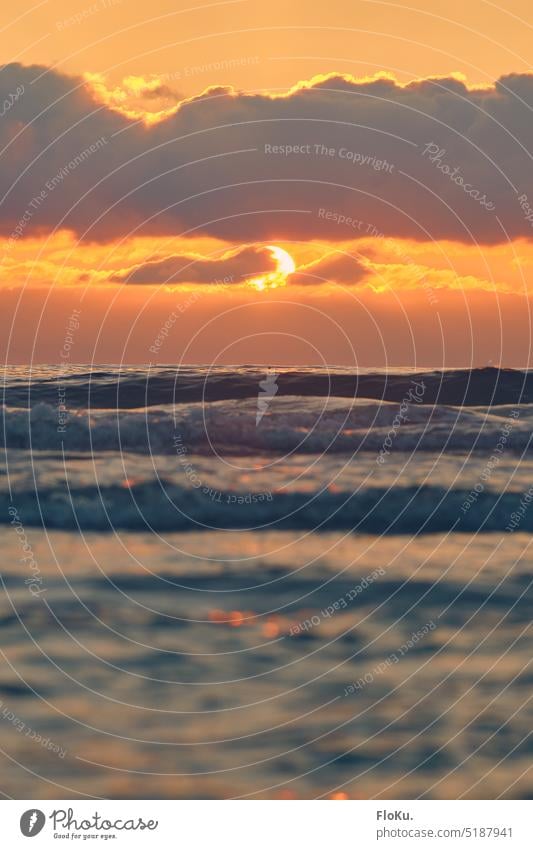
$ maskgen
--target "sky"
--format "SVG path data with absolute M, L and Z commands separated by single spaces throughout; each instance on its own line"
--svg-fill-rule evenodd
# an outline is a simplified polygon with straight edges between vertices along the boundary
M 528 366 L 531 346 L 533 195 L 533 72 L 528 57 L 532 27 L 527 2 L 392 2 L 337 0 L 318 5 L 288 0 L 235 0 L 217 3 L 123 0 L 42 0 L 0 10 L 5 62 L 0 72 L 0 325 L 5 363 L 203 363 L 213 365 L 248 363 L 417 367 Z

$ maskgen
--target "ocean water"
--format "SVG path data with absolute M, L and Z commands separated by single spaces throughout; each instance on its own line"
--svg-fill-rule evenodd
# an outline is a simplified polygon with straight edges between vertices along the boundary
M 0 722 L 1 792 L 15 798 L 326 798 L 344 793 L 351 798 L 532 798 L 531 545 L 533 529 L 533 374 L 512 370 L 392 371 L 240 368 L 78 366 L 67 372 L 48 365 L 34 369 L 11 367 L 4 372 L 0 522 L 2 553 L 0 611 Z

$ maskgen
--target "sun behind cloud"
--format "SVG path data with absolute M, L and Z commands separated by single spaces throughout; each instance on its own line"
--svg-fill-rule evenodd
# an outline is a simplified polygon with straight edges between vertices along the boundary
M 278 246 L 268 245 L 267 248 L 271 253 L 277 263 L 277 269 L 273 272 L 251 278 L 247 281 L 249 285 L 255 288 L 259 291 L 276 288 L 286 285 L 287 277 L 295 271 L 296 267 L 295 262 L 288 252 Z

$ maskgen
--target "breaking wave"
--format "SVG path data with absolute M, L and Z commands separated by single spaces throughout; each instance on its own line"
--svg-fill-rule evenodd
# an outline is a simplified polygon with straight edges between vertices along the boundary
M 208 405 L 197 403 L 132 410 L 100 410 L 72 409 L 67 412 L 47 403 L 39 403 L 30 410 L 4 408 L 1 441 L 6 447 L 16 449 L 86 451 L 123 451 L 148 454 L 176 454 L 180 444 L 186 450 L 201 453 L 237 454 L 263 452 L 282 454 L 288 453 L 424 451 L 492 451 L 503 436 L 507 449 L 521 453 L 530 451 L 533 420 L 533 406 L 465 407 L 421 404 L 415 401 L 407 403 L 383 402 L 361 399 L 274 397 L 257 423 L 257 399 L 212 402 Z

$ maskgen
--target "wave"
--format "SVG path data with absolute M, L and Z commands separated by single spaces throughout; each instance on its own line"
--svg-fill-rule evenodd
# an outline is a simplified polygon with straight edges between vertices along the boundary
M 121 486 L 57 486 L 35 490 L 18 488 L 14 502 L 7 493 L 0 494 L 0 523 L 13 525 L 21 528 L 35 526 L 68 530 L 121 530 L 186 531 L 204 528 L 226 530 L 339 530 L 376 534 L 413 534 L 450 531 L 512 531 L 533 532 L 533 493 L 485 491 L 473 493 L 464 489 L 448 489 L 431 485 L 386 488 L 372 487 L 355 491 L 319 491 L 263 492 L 217 491 L 210 487 L 180 486 L 164 480 Z
M 103 367 L 93 370 L 86 366 L 73 367 L 66 374 L 60 366 L 42 366 L 33 369 L 29 378 L 27 367 L 11 367 L 4 370 L 3 402 L 6 406 L 26 408 L 42 403 L 57 405 L 60 392 L 70 409 L 131 409 L 169 404 L 208 403 L 225 400 L 256 398 L 260 392 L 259 383 L 265 380 L 266 369 L 260 366 L 226 367 L 169 366 L 159 367 Z M 398 369 L 387 371 L 343 368 L 321 369 L 310 368 L 276 368 L 276 396 L 367 398 L 401 403 L 415 385 L 424 386 L 420 403 L 471 406 L 533 403 L 533 372 L 518 370 L 493 368 L 445 370 L 441 371 Z
M 502 447 L 513 452 L 530 452 L 533 423 L 533 405 L 467 408 L 425 405 L 413 400 L 408 403 L 381 402 L 363 399 L 348 400 L 336 398 L 321 399 L 289 396 L 270 398 L 266 409 L 262 407 L 259 422 L 257 399 L 220 401 L 207 405 L 197 403 L 138 410 L 64 410 L 43 402 L 28 410 L 4 408 L 0 442 L 8 448 L 19 449 L 93 452 L 106 451 L 183 456 L 192 451 L 199 453 L 242 454 L 263 452 L 281 455 L 288 453 L 342 453 L 373 452 L 383 457 L 398 451 L 464 451 L 490 452 Z

